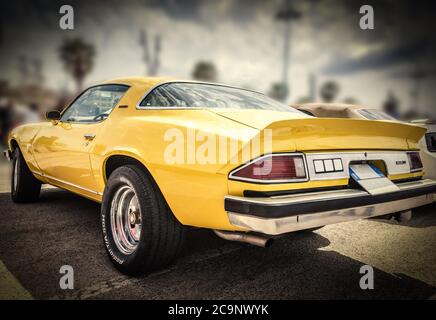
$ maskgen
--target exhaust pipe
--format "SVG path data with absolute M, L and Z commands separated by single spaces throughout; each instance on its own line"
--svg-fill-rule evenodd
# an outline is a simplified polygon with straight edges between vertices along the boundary
M 399 212 L 393 215 L 394 219 L 398 222 L 401 223 L 405 223 L 409 222 L 412 218 L 412 212 L 411 210 L 407 210 L 405 211 Z
M 217 230 L 213 230 L 216 235 L 223 239 L 230 241 L 235 241 L 247 243 L 257 246 L 262 247 L 268 247 L 272 245 L 273 241 L 274 240 L 270 237 L 262 236 L 261 235 L 257 235 L 241 232 L 223 231 Z

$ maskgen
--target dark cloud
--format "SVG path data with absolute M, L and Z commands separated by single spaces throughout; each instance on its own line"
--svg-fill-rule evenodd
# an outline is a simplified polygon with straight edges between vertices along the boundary
M 331 60 L 322 71 L 329 75 L 341 75 L 370 70 L 389 68 L 408 63 L 412 68 L 417 64 L 432 70 L 436 66 L 433 58 L 436 54 L 436 12 L 436 2 L 423 0 L 419 1 L 404 1 L 378 0 L 376 1 L 366 1 L 365 4 L 373 5 L 375 16 L 375 30 L 362 30 L 352 27 L 346 17 L 343 17 L 344 30 L 354 30 L 355 43 L 362 45 L 375 46 L 377 50 L 368 50 L 368 53 L 357 58 L 349 58 L 344 47 L 344 54 Z M 358 11 L 360 1 L 345 1 L 344 4 L 353 17 L 354 24 L 359 18 Z
M 417 63 L 421 62 L 421 64 L 434 64 L 433 59 L 429 59 L 436 50 L 436 43 L 431 43 L 426 39 L 410 43 L 402 44 L 395 47 L 382 49 L 375 52 L 369 53 L 358 58 L 336 57 L 323 69 L 323 73 L 330 75 L 344 75 L 369 70 L 378 70 L 381 68 L 387 68 L 403 64 L 409 64 L 413 66 Z
M 436 1 L 414 0 L 293 0 L 292 5 L 302 13 L 302 18 L 294 24 L 297 29 L 300 24 L 309 23 L 311 27 L 322 39 L 316 43 L 320 51 L 326 46 L 338 53 L 319 71 L 327 75 L 338 75 L 355 73 L 368 70 L 382 70 L 406 64 L 419 64 L 428 69 L 434 69 L 436 50 Z M 206 27 L 216 24 L 225 23 L 240 24 L 256 22 L 259 16 L 274 19 L 275 14 L 284 4 L 286 0 L 236 0 L 232 1 L 188 0 L 127 0 L 123 1 L 111 0 L 100 1 L 60 0 L 17 0 L 0 2 L 0 41 L 12 41 L 1 48 L 13 50 L 22 37 L 22 33 L 33 34 L 42 27 L 53 30 L 58 30 L 59 7 L 64 4 L 70 4 L 75 8 L 77 32 L 85 36 L 102 31 L 107 35 L 121 26 L 132 24 L 130 13 L 139 7 L 161 10 L 176 23 L 180 21 L 188 21 Z M 375 31 L 363 31 L 358 28 L 359 9 L 362 4 L 371 4 L 375 11 Z M 354 58 L 354 49 L 369 47 L 366 54 Z M 41 39 L 40 46 L 43 47 L 51 41 L 49 37 L 45 37 L 39 32 Z M 131 25 L 132 33 L 145 26 Z M 144 25 L 148 23 L 144 16 Z

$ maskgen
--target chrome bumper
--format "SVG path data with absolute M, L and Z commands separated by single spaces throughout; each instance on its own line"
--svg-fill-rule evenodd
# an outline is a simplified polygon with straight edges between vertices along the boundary
M 342 222 L 358 219 L 374 217 L 411 209 L 434 202 L 433 195 L 436 191 L 436 181 L 426 179 L 422 180 L 397 184 L 399 191 L 372 196 L 365 191 L 353 189 L 305 193 L 281 196 L 252 198 L 247 197 L 225 196 L 225 206 L 230 223 L 235 226 L 251 231 L 259 232 L 270 235 L 275 235 Z
M 5 157 L 6 157 L 8 161 L 11 161 L 12 159 L 12 155 L 10 150 L 4 150 L 3 153 Z

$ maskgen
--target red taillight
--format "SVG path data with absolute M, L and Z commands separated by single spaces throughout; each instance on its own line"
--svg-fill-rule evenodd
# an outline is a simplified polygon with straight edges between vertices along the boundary
M 231 173 L 229 177 L 241 180 L 267 182 L 278 182 L 292 180 L 297 180 L 306 179 L 306 174 L 304 158 L 302 155 L 285 155 L 281 154 L 277 155 L 272 154 L 265 156 L 253 161 Z
M 418 171 L 419 171 L 423 169 L 423 165 L 420 157 L 419 152 L 412 152 L 408 153 L 410 169 L 411 172 Z

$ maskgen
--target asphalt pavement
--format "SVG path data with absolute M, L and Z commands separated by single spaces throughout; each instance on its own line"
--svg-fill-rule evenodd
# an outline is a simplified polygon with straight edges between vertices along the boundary
M 406 225 L 374 220 L 363 220 L 328 226 L 314 232 L 298 232 L 276 239 L 272 247 L 265 249 L 219 239 L 211 231 L 195 229 L 190 230 L 185 248 L 180 258 L 167 268 L 136 278 L 125 277 L 114 269 L 107 257 L 103 246 L 99 220 L 99 205 L 68 192 L 57 189 L 42 190 L 39 203 L 19 205 L 12 203 L 8 193 L 0 193 L 0 298 L 39 299 L 434 299 L 436 292 L 436 209 L 434 205 L 421 208 L 414 213 L 414 219 Z M 362 290 L 358 284 L 362 276 L 359 272 L 363 264 L 374 267 L 374 289 Z M 59 271 L 62 265 L 72 266 L 74 271 L 74 289 L 61 290 L 59 283 L 61 275 Z

